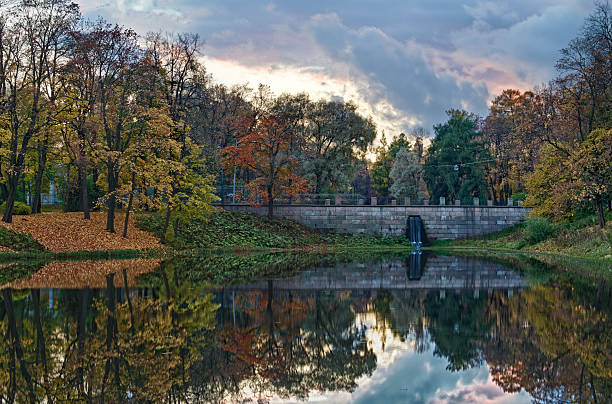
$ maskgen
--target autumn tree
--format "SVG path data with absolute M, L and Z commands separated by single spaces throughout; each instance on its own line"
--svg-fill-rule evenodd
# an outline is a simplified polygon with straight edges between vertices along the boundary
M 539 128 L 533 124 L 533 120 L 543 118 L 534 114 L 534 103 L 539 103 L 539 95 L 529 91 L 523 93 L 518 90 L 506 89 L 492 101 L 489 114 L 483 122 L 483 137 L 492 156 L 495 160 L 495 165 L 490 167 L 487 180 L 493 200 L 497 202 L 503 202 L 517 192 L 523 192 L 527 176 L 532 172 L 538 156 L 540 140 Z
M 221 150 L 225 166 L 231 169 L 234 165 L 249 169 L 256 177 L 246 185 L 251 194 L 251 200 L 254 204 L 260 201 L 268 206 L 268 217 L 273 218 L 274 200 L 282 196 L 291 197 L 305 192 L 308 188 L 308 183 L 306 179 L 297 175 L 295 171 L 299 165 L 296 159 L 289 154 L 290 147 L 296 135 L 281 118 L 270 115 L 263 115 L 256 118 L 246 118 L 242 121 L 240 133 L 236 145 L 227 147 Z
M 600 228 L 605 228 L 604 203 L 611 198 L 612 190 L 612 129 L 598 129 L 591 132 L 587 138 L 581 145 L 573 159 L 575 188 L 578 191 L 573 195 L 578 198 L 585 199 L 593 203 L 596 211 Z
M 203 66 L 198 61 L 201 43 L 197 34 L 164 35 L 159 33 L 150 33 L 147 37 L 147 53 L 160 74 L 158 82 L 150 84 L 159 87 L 173 128 L 167 137 L 169 142 L 174 142 L 175 146 L 166 157 L 168 163 L 163 177 L 158 177 L 158 194 L 162 195 L 166 202 L 166 212 L 163 230 L 164 238 L 169 226 L 172 211 L 177 209 L 188 210 L 197 207 L 203 213 L 209 210 L 209 204 L 216 199 L 211 186 L 212 178 L 207 175 L 202 150 L 192 139 L 201 130 L 200 125 L 206 124 L 191 116 L 201 116 L 201 111 L 207 111 L 212 102 L 206 86 L 208 82 Z
M 78 16 L 78 6 L 65 0 L 38 0 L 34 1 L 21 1 L 13 7 L 6 6 L 0 19 L 0 100 L 0 127 L 2 131 L 1 146 L 6 159 L 1 163 L 4 179 L 0 187 L 7 202 L 2 221 L 12 222 L 13 208 L 20 179 L 24 172 L 26 157 L 31 140 L 44 129 L 48 129 L 53 116 L 57 111 L 57 99 L 55 93 L 45 93 L 45 89 L 55 88 L 55 77 L 62 64 L 61 56 L 65 49 L 63 44 L 67 37 L 68 30 Z M 44 155 L 39 158 L 39 172 L 44 171 Z

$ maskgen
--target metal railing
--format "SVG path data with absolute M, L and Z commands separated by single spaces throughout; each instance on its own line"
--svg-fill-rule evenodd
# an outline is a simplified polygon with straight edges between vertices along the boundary
M 452 200 L 449 198 L 440 198 L 436 200 L 425 199 L 421 198 L 367 197 L 363 195 L 354 193 L 341 193 L 331 194 L 328 193 L 324 194 L 303 194 L 297 195 L 291 198 L 278 198 L 273 202 L 278 205 L 288 204 L 295 205 L 365 205 L 388 206 L 492 206 L 505 207 L 509 206 L 522 207 L 523 205 L 522 201 L 517 201 L 510 198 L 506 201 L 495 201 L 479 198 L 474 198 L 466 200 Z M 253 202 L 252 198 L 248 198 L 248 192 L 244 186 L 236 186 L 236 196 L 233 192 L 233 186 L 217 186 L 216 193 L 222 199 L 214 203 L 216 205 L 228 205 L 237 204 L 241 205 Z

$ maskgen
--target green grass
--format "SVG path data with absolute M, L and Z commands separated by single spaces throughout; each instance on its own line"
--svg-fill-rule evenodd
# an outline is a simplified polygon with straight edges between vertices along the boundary
M 36 252 L 45 251 L 45 247 L 42 245 L 29 234 L 21 232 L 17 232 L 0 226 L 0 246 L 3 246 L 17 252 Z
M 612 215 L 608 214 L 607 225 L 602 229 L 598 226 L 595 216 L 587 216 L 574 221 L 557 224 L 550 223 L 541 218 L 533 218 L 522 224 L 494 233 L 474 238 L 439 241 L 434 244 L 434 248 L 462 248 L 515 251 L 562 255 L 595 259 L 599 259 L 612 262 Z
M 216 210 L 206 218 L 196 218 L 178 226 L 174 233 L 174 240 L 168 244 L 178 250 L 191 249 L 231 249 L 252 250 L 275 249 L 297 249 L 309 247 L 336 248 L 409 248 L 409 243 L 405 237 L 389 237 L 357 236 L 343 235 L 313 230 L 288 220 L 275 219 L 271 220 L 250 213 Z M 139 216 L 136 226 L 143 230 L 152 232 L 161 238 L 164 216 L 160 213 Z

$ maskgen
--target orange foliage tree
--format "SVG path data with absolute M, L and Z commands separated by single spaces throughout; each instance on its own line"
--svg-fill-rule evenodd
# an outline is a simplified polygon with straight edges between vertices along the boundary
M 228 168 L 241 167 L 249 170 L 254 174 L 255 178 L 247 184 L 248 197 L 249 202 L 254 205 L 265 204 L 268 208 L 268 218 L 272 218 L 273 212 L 274 200 L 283 197 L 291 198 L 301 193 L 307 192 L 310 186 L 306 179 L 297 175 L 295 171 L 299 164 L 295 158 L 290 155 L 291 146 L 297 141 L 297 135 L 283 119 L 269 115 L 264 115 L 253 118 L 244 118 L 239 120 L 237 124 L 237 141 L 235 145 L 226 147 L 220 151 L 223 165 Z

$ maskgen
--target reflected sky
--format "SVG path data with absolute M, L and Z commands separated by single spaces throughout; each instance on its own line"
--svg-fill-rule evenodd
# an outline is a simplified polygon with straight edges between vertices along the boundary
M 556 277 L 554 281 L 526 284 L 522 274 L 547 271 L 541 261 L 525 261 L 521 273 L 502 264 L 457 257 L 431 256 L 417 278 L 406 256 L 387 255 L 375 258 L 347 260 L 336 257 L 306 261 L 304 270 L 290 277 L 234 285 L 210 286 L 203 281 L 214 260 L 203 266 L 192 260 L 86 263 L 89 271 L 74 265 L 58 263 L 42 266 L 29 279 L 5 285 L 0 296 L 0 325 L 7 337 L 0 340 L 0 379 L 9 381 L 0 387 L 0 402 L 48 401 L 181 402 L 202 402 L 343 403 L 453 403 L 604 402 L 612 393 L 612 338 L 609 325 L 612 293 L 608 282 Z M 240 258 L 242 265 L 271 262 L 258 256 L 252 259 Z M 27 287 L 46 283 L 65 287 L 47 290 Z M 81 277 L 68 276 L 78 269 Z
M 402 341 L 387 330 L 377 329 L 375 316 L 370 312 L 358 316 L 357 321 L 369 328 L 366 336 L 367 342 L 373 349 L 377 358 L 377 367 L 371 376 L 364 376 L 358 380 L 358 386 L 354 392 L 313 392 L 309 397 L 308 402 L 336 404 L 344 403 L 367 404 L 411 403 L 416 404 L 448 404 L 471 403 L 498 404 L 526 404 L 531 402 L 531 396 L 524 391 L 512 394 L 507 393 L 492 380 L 486 363 L 479 367 L 460 371 L 451 372 L 446 369 L 449 364 L 447 359 L 434 354 L 434 345 L 428 336 L 429 349 L 416 353 L 413 338 Z M 299 400 L 274 398 L 269 402 L 278 403 L 297 403 L 304 402 Z

